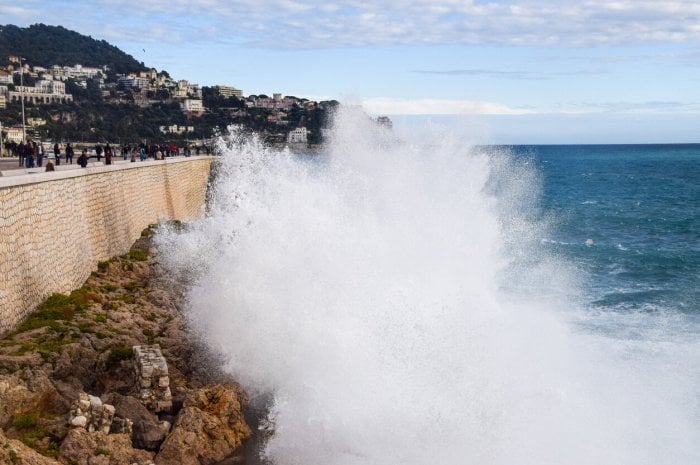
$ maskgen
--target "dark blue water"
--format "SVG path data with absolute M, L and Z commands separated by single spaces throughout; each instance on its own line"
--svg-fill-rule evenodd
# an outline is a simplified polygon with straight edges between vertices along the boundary
M 595 310 L 625 312 L 678 312 L 691 318 L 700 315 L 700 144 L 686 145 L 625 145 L 519 146 L 510 148 L 517 158 L 527 158 L 536 164 L 543 183 L 542 209 L 555 218 L 554 225 L 543 240 L 544 246 L 573 262 L 582 274 L 589 308 Z

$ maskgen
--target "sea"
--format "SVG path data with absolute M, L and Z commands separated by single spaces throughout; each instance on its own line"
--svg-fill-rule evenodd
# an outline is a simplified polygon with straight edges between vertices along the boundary
M 218 142 L 222 158 L 210 187 L 207 217 L 181 230 L 163 230 L 158 240 L 168 252 L 163 259 L 168 272 L 189 282 L 187 314 L 193 327 L 221 357 L 223 368 L 240 381 L 250 396 L 257 436 L 245 462 L 285 465 L 498 464 L 700 464 L 700 145 L 581 145 L 471 146 L 468 135 L 430 126 L 431 140 L 378 127 L 356 109 L 338 113 L 329 143 L 320 154 L 299 154 L 269 150 L 262 142 L 233 128 Z

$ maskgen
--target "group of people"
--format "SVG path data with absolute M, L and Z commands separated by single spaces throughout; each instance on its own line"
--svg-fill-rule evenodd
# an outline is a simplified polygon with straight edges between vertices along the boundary
M 42 167 L 45 151 L 43 143 L 39 143 L 29 139 L 26 143 L 22 142 L 16 146 L 16 152 L 19 158 L 19 166 L 24 166 L 27 168 Z
M 157 160 L 162 160 L 167 158 L 181 155 L 190 156 L 192 151 L 187 146 L 180 148 L 173 144 L 167 145 L 163 144 L 159 145 L 155 144 L 148 145 L 141 143 L 133 146 L 127 144 L 121 147 L 121 153 L 124 160 L 130 159 L 133 163 L 137 160 L 144 161 L 150 158 Z M 196 149 L 197 154 L 200 154 L 200 149 L 198 146 Z M 208 147 L 205 152 L 209 153 Z
M 147 145 L 143 143 L 133 146 L 126 144 L 118 148 L 113 148 L 108 142 L 104 146 L 98 143 L 91 150 L 95 155 L 90 154 L 87 147 L 83 148 L 76 162 L 82 167 L 87 167 L 89 158 L 94 157 L 99 162 L 104 158 L 105 165 L 111 165 L 114 156 L 118 156 L 120 151 L 123 159 L 133 162 L 137 160 L 144 161 L 148 159 L 159 160 L 181 155 L 191 156 L 192 150 L 187 146 L 181 148 L 174 145 L 158 144 Z M 18 155 L 19 159 L 19 166 L 29 168 L 42 167 L 44 160 L 49 158 L 43 143 L 30 140 L 17 144 L 12 142 L 12 146 L 5 145 L 6 149 Z M 66 164 L 73 164 L 75 150 L 70 142 L 66 144 L 62 155 L 60 143 L 55 143 L 53 147 L 53 162 L 49 168 L 51 170 L 56 166 L 60 165 L 64 155 Z M 206 146 L 194 146 L 197 156 L 201 153 L 211 154 L 211 149 Z

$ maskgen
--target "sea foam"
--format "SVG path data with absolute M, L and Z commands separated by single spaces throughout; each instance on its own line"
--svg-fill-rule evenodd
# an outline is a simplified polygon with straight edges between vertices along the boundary
M 189 278 L 187 317 L 213 349 L 225 356 L 225 369 L 237 378 L 253 397 L 268 398 L 267 424 L 275 430 L 260 453 L 277 465 L 504 464 L 700 464 L 696 383 L 677 356 L 698 355 L 697 343 L 668 348 L 647 340 L 632 345 L 573 323 L 588 318 L 577 302 L 581 291 L 575 269 L 559 257 L 547 255 L 540 241 L 548 223 L 537 207 L 539 173 L 501 153 L 470 147 L 453 134 L 439 133 L 433 140 L 401 138 L 351 108 L 337 113 L 332 137 L 323 155 L 306 156 L 269 150 L 256 138 L 235 130 L 220 142 L 223 158 L 211 191 L 208 217 L 180 233 L 164 231 L 159 237 L 168 271 Z

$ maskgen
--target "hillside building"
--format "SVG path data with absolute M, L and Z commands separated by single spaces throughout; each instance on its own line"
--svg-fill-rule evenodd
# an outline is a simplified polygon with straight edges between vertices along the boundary
M 181 108 L 183 112 L 190 114 L 200 114 L 204 112 L 204 108 L 202 100 L 198 99 L 185 99 L 181 104 Z
M 65 85 L 63 82 L 51 80 L 41 80 L 36 83 L 34 87 L 26 86 L 16 86 L 14 91 L 6 91 L 6 97 L 10 102 L 23 100 L 35 104 L 64 103 L 73 101 L 73 95 L 65 93 Z
M 287 142 L 291 144 L 307 144 L 307 129 L 304 127 L 300 127 L 294 129 L 288 133 Z
M 224 97 L 229 98 L 231 97 L 242 98 L 242 91 L 234 87 L 218 85 L 215 88 L 218 94 Z
M 162 133 L 169 134 L 181 134 L 190 132 L 194 132 L 194 126 L 179 126 L 175 124 L 174 125 L 164 126 L 160 126 L 159 128 Z
M 12 141 L 18 143 L 22 142 L 24 134 L 22 127 L 10 127 L 6 128 L 2 128 L 4 133 L 5 131 L 7 140 Z

